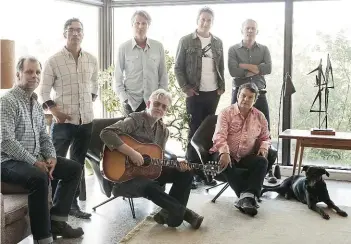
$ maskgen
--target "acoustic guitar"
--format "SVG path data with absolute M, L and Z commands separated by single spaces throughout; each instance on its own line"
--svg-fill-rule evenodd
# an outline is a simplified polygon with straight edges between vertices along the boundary
M 149 143 L 142 143 L 127 135 L 120 135 L 121 140 L 129 146 L 140 153 L 144 159 L 144 164 L 141 166 L 134 165 L 129 159 L 129 157 L 116 150 L 111 151 L 107 146 L 104 146 L 102 157 L 102 161 L 100 164 L 100 169 L 104 177 L 110 181 L 118 183 L 122 183 L 137 177 L 145 177 L 151 179 L 155 179 L 159 177 L 162 171 L 162 166 L 180 168 L 178 160 L 172 160 L 164 159 L 162 149 L 157 144 Z M 204 173 L 210 175 L 215 175 L 220 172 L 220 165 L 216 162 L 211 162 L 205 165 L 202 164 L 188 163 L 189 167 L 193 169 L 203 170 Z

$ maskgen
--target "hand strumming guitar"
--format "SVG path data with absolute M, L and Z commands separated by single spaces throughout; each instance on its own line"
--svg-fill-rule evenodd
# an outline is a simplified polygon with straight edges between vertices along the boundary
M 135 166 L 140 166 L 144 164 L 144 159 L 142 155 L 138 152 L 126 144 L 122 144 L 121 146 L 117 148 L 118 150 L 129 157 L 133 164 L 137 165 Z

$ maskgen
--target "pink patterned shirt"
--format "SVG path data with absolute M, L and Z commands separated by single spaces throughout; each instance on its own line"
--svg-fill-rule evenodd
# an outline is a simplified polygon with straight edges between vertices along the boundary
M 221 112 L 218 116 L 215 132 L 213 138 L 213 146 L 210 150 L 210 152 L 228 153 L 238 162 L 244 157 L 251 154 L 257 153 L 259 148 L 264 148 L 268 150 L 271 144 L 269 131 L 268 130 L 268 123 L 262 112 L 253 107 L 249 113 L 246 119 L 241 115 L 237 103 L 236 103 L 221 111 Z

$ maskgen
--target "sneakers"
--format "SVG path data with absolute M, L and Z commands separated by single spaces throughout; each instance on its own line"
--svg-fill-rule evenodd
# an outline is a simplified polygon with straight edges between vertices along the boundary
M 187 208 L 184 215 L 184 220 L 190 224 L 194 229 L 199 229 L 203 221 L 204 217 L 199 215 L 193 211 Z M 163 209 L 154 215 L 153 219 L 159 224 L 163 225 L 167 223 L 168 216 L 168 212 L 165 210 Z
M 81 210 L 78 204 L 77 199 L 74 199 L 69 212 L 69 215 L 79 218 L 84 219 L 88 219 L 92 216 L 90 215 L 92 214 L 88 213 L 81 211 Z
M 76 238 L 81 237 L 84 233 L 84 232 L 81 227 L 77 228 L 76 229 L 71 227 L 70 225 L 65 222 L 61 221 L 53 221 L 52 219 L 51 224 L 51 230 L 53 238 L 55 241 L 57 238 L 57 236 L 61 236 L 63 238 Z
M 253 216 L 257 215 L 258 211 L 257 210 L 257 204 L 254 198 L 246 197 L 242 199 L 241 199 L 233 205 L 237 208 L 242 212 L 249 215 L 253 217 Z

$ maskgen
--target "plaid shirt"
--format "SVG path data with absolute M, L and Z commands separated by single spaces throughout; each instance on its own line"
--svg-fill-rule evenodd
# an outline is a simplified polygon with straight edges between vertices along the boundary
M 80 51 L 77 64 L 72 54 L 64 47 L 61 51 L 49 58 L 44 67 L 42 81 L 39 85 L 38 90 L 38 94 L 40 102 L 44 103 L 50 100 L 54 101 L 56 105 L 62 112 L 71 116 L 72 120 L 65 122 L 78 125 L 90 123 L 94 119 L 92 94 L 97 94 L 98 90 L 98 84 L 97 80 L 98 74 L 98 66 L 97 59 L 92 55 L 84 51 Z M 50 94 L 53 89 L 54 93 Z
M 34 92 L 30 98 L 24 90 L 17 86 L 16 86 L 0 98 L 1 104 L 1 162 L 12 160 L 21 161 L 33 164 L 38 161 L 52 157 L 56 158 L 55 149 L 49 136 L 46 131 L 45 118 L 42 107 L 37 100 L 37 96 Z

